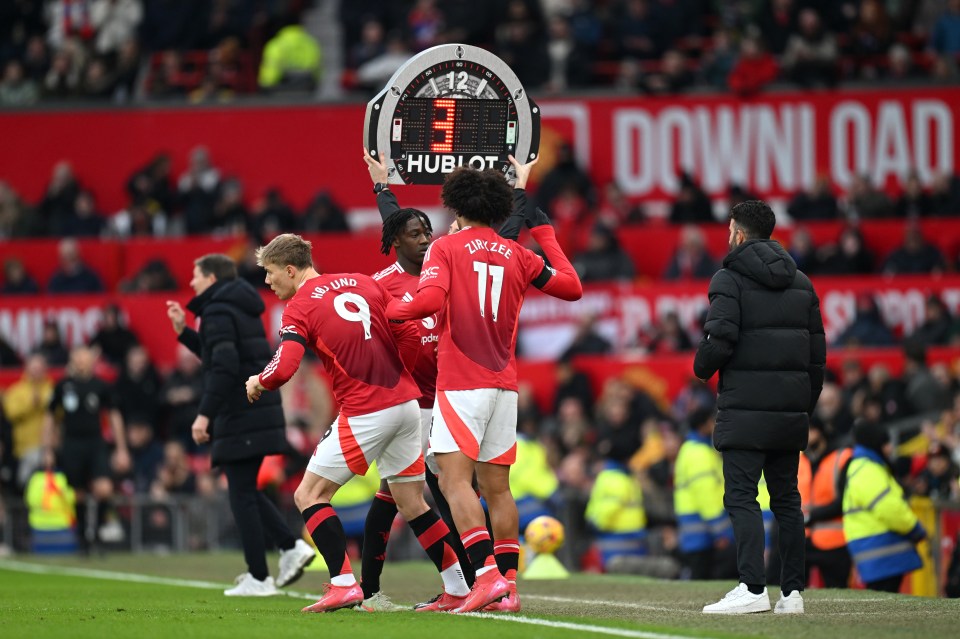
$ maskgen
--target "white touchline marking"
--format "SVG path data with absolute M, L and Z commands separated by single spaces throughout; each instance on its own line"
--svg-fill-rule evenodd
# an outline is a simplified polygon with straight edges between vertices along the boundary
M 222 591 L 231 586 L 222 583 L 161 577 L 131 573 L 109 571 L 74 567 L 54 566 L 9 560 L 0 560 L 0 569 L 38 574 L 53 574 L 92 578 L 116 581 L 195 588 Z M 292 598 L 296 598 L 316 600 L 320 595 L 289 591 L 280 591 L 281 594 Z
M 848 599 L 813 599 L 812 601 L 832 603 L 862 603 L 866 602 L 873 603 L 881 602 L 886 603 L 891 603 L 911 601 L 922 601 L 924 597 L 899 597 L 895 595 L 891 595 L 891 597 L 883 598 L 878 597 L 866 599 L 859 599 L 852 597 Z
M 611 600 L 593 600 L 556 596 L 524 594 L 522 598 L 548 602 L 563 603 L 578 603 L 597 606 L 642 610 L 654 612 L 666 612 L 676 614 L 684 614 L 701 615 L 700 610 L 676 607 L 661 606 L 641 603 Z M 854 598 L 848 599 L 834 598 L 826 599 L 812 598 L 809 603 L 859 603 L 868 602 L 872 603 L 909 602 L 916 600 L 920 602 L 921 598 L 906 598 L 894 597 L 892 598 L 866 598 L 860 599 Z M 806 612 L 828 616 L 843 615 L 872 615 L 876 612 L 856 612 L 822 611 L 814 609 Z
M 581 603 L 591 605 L 613 607 L 619 607 L 659 612 L 684 613 L 700 613 L 699 611 L 682 609 L 683 608 L 660 606 L 649 604 L 611 600 L 589 600 L 574 598 L 555 596 L 524 594 L 522 598 L 559 603 Z
M 577 631 L 625 637 L 636 639 L 692 639 L 688 636 L 667 634 L 621 628 L 597 626 L 512 615 L 508 616 L 495 615 L 488 613 L 467 613 L 467 616 L 503 621 Z
M 38 574 L 55 574 L 108 580 L 180 587 L 188 587 L 211 590 L 223 590 L 227 585 L 215 582 L 159 577 L 140 574 L 71 567 L 51 566 L 11 560 L 0 560 L 0 569 Z M 584 632 L 640 639 L 693 639 L 689 636 L 675 635 L 613 627 L 599 626 L 512 615 L 504 616 L 485 613 L 467 613 L 465 616 Z M 285 595 L 292 598 L 317 599 L 318 595 L 288 591 L 280 591 Z M 554 598 L 565 602 L 582 601 L 558 597 Z M 536 596 L 528 595 L 527 598 L 550 599 L 544 596 Z

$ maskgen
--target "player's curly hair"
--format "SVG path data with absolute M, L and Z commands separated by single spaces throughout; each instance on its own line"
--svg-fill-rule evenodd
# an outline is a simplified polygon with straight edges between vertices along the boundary
M 468 167 L 459 167 L 446 176 L 441 193 L 441 198 L 445 206 L 464 218 L 493 226 L 503 222 L 510 215 L 513 205 L 513 190 L 501 173 L 493 169 L 479 170 Z
M 383 222 L 381 244 L 381 253 L 385 255 L 389 255 L 393 246 L 394 241 L 404 230 L 408 221 L 415 218 L 419 219 L 432 236 L 433 230 L 432 225 L 428 216 L 423 212 L 417 209 L 409 208 L 403 208 L 393 213 Z

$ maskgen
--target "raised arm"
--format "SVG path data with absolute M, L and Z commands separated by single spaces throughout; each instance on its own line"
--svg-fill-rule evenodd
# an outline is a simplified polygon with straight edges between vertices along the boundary
M 364 160 L 367 165 L 371 179 L 373 184 L 388 184 L 389 177 L 386 165 L 386 160 L 385 153 L 381 152 L 379 155 L 379 161 L 371 156 L 367 149 L 364 147 Z M 384 222 L 401 208 L 394 193 L 388 187 L 384 187 L 376 196 L 378 208 L 381 217 Z
M 526 186 L 533 167 L 539 160 L 539 156 L 529 163 L 522 165 L 511 155 L 508 157 L 516 172 L 517 176 L 514 188 L 514 203 L 513 212 L 501 226 L 498 233 L 501 237 L 513 240 L 517 239 L 525 221 L 528 205 L 526 191 Z
M 185 346 L 198 357 L 202 357 L 202 346 L 199 334 L 193 329 L 186 326 L 185 312 L 178 302 L 171 300 L 166 300 L 167 315 L 171 322 L 173 329 L 178 336 L 178 341 Z
M 531 233 L 543 251 L 551 266 L 544 265 L 542 272 L 533 281 L 534 286 L 551 296 L 568 301 L 577 301 L 583 296 L 582 283 L 572 265 L 560 247 L 556 239 L 555 232 L 549 221 L 540 209 L 535 210 L 542 217 L 535 226 L 531 226 Z

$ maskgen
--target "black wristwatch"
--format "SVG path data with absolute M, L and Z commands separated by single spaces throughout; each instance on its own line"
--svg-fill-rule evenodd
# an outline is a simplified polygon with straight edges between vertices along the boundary
M 373 193 L 378 195 L 385 190 L 389 190 L 389 184 L 383 183 L 376 183 L 373 187 Z

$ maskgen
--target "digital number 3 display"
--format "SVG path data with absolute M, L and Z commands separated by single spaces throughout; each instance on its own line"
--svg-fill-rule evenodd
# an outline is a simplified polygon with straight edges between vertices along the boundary
M 508 106 L 506 102 L 494 100 L 464 100 L 449 98 L 409 98 L 402 102 L 394 126 L 393 136 L 394 150 L 400 153 L 420 152 L 441 153 L 458 153 L 462 152 L 506 154 L 508 145 L 515 143 L 516 121 L 508 119 Z

